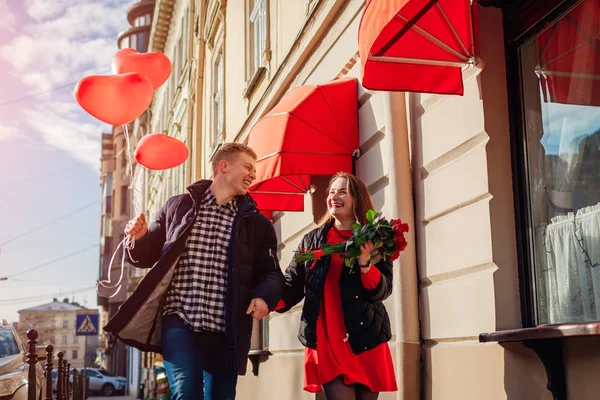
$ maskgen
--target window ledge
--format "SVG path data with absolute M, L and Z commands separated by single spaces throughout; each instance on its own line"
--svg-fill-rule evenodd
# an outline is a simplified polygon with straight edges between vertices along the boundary
M 547 339 L 556 339 L 574 337 L 593 336 L 600 335 L 600 322 L 591 322 L 589 323 L 557 324 L 543 325 L 536 327 L 501 331 L 490 333 L 483 333 L 479 335 L 479 341 L 483 343 L 490 342 L 513 342 L 534 340 Z
M 246 87 L 243 92 L 242 94 L 243 98 L 248 99 L 249 99 L 252 94 L 258 85 L 258 84 L 266 72 L 266 68 L 264 66 L 260 66 L 255 72 L 252 78 L 247 82 Z
M 252 364 L 252 368 L 254 376 L 258 376 L 260 363 L 267 361 L 272 354 L 272 353 L 266 348 L 262 350 L 250 350 L 248 356 Z
M 545 368 L 548 380 L 547 384 L 547 388 L 552 394 L 554 400 L 567 400 L 567 390 L 565 376 L 565 370 L 563 352 L 563 339 L 570 338 L 596 336 L 600 335 L 600 322 L 561 324 L 543 325 L 536 327 L 501 331 L 490 333 L 481 333 L 478 340 L 483 343 L 492 342 L 504 343 L 515 342 L 523 342 L 524 346 L 533 350 L 542 362 Z

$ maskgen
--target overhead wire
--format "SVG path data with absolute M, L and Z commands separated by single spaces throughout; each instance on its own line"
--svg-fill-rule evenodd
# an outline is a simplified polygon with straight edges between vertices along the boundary
M 20 271 L 16 273 L 5 276 L 6 280 L 9 280 L 14 277 L 30 272 L 55 263 L 66 259 L 82 253 L 93 248 L 99 247 L 99 244 L 95 244 L 97 245 L 90 246 L 78 251 L 68 254 L 46 262 L 39 264 L 27 269 Z
M 51 88 L 47 90 L 34 93 L 24 96 L 10 100 L 0 103 L 0 107 L 10 105 L 26 100 L 33 98 L 56 91 L 64 89 L 68 87 L 72 87 L 78 83 L 78 81 L 74 81 L 72 82 L 66 83 L 62 85 Z M 104 72 L 101 74 L 107 74 L 113 72 L 109 71 L 108 72 Z
M 42 174 L 22 179 L 15 180 L 6 182 L 0 182 L 0 186 L 5 186 L 23 183 L 32 181 L 36 180 L 50 176 L 61 174 L 68 172 L 74 171 L 77 169 L 72 167 L 71 167 L 49 173 L 43 174 Z M 4 143 L 5 142 L 0 142 L 0 144 Z
M 42 225 L 25 232 L 21 234 L 3 242 L 2 245 L 4 246 L 12 242 L 22 238 L 30 234 L 40 230 L 61 220 L 73 215 L 90 207 L 96 204 L 100 203 L 100 199 L 93 202 L 62 216 L 47 222 Z
M 34 296 L 22 297 L 6 299 L 0 299 L 0 306 L 4 306 L 9 305 L 20 303 L 38 301 L 50 297 L 54 297 L 64 295 L 71 295 L 78 294 L 93 290 L 95 289 L 95 285 L 90 287 L 81 288 L 73 290 L 62 290 L 59 292 L 45 294 L 41 294 Z

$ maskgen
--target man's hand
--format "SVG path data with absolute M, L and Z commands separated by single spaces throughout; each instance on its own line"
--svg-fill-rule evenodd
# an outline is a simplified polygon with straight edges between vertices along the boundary
M 130 237 L 130 239 L 137 240 L 145 236 L 148 230 L 148 226 L 145 217 L 142 212 L 139 216 L 129 221 L 124 230 L 125 235 Z
M 251 314 L 254 319 L 260 320 L 270 313 L 267 305 L 265 301 L 261 298 L 254 298 L 251 302 L 247 310 L 246 314 Z

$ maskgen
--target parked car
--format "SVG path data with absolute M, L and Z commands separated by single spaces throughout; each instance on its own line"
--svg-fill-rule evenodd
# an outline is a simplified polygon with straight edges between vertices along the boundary
M 99 393 L 105 396 L 112 396 L 116 394 L 124 394 L 127 382 L 127 378 L 114 376 L 105 370 L 98 368 L 87 368 L 85 371 L 89 379 L 89 392 L 94 393 Z
M 29 366 L 26 362 L 27 349 L 26 344 L 19 336 L 13 327 L 4 318 L 0 323 L 0 399 L 5 400 L 27 400 L 28 389 L 28 385 L 33 383 L 28 382 L 28 376 Z M 36 388 L 37 398 L 42 399 L 46 396 L 43 383 L 43 371 L 42 367 L 39 363 L 35 365 L 36 371 Z

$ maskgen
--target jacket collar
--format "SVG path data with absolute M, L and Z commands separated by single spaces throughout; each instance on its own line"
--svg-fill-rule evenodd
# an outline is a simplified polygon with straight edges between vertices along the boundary
M 331 218 L 325 222 L 321 227 L 317 228 L 317 239 L 319 244 L 322 245 L 326 243 L 327 241 L 327 234 L 329 230 L 333 224 L 334 220 Z
M 187 187 L 187 189 L 197 206 L 199 205 L 204 194 L 210 187 L 212 180 L 200 180 Z M 238 205 L 238 209 L 242 210 L 248 208 L 256 208 L 256 203 L 249 194 L 244 195 L 236 196 L 236 200 Z

